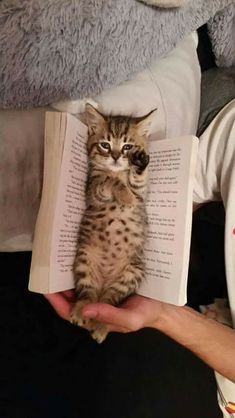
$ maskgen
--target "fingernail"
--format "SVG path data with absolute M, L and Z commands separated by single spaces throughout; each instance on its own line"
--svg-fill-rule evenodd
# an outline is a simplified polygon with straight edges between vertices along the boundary
M 95 318 L 97 316 L 97 312 L 93 310 L 86 310 L 82 312 L 82 315 L 89 318 Z

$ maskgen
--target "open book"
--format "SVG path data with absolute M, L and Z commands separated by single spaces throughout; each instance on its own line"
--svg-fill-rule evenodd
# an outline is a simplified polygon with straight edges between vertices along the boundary
M 85 190 L 87 171 L 87 157 L 86 153 L 87 127 L 75 117 L 67 113 L 46 112 L 45 132 L 44 175 L 42 197 L 35 230 L 29 285 L 29 290 L 41 293 L 51 293 L 73 288 L 73 277 L 72 268 L 77 245 L 79 223 L 85 207 Z M 166 140 L 151 140 L 149 144 L 150 159 L 149 170 L 149 190 L 146 203 L 149 223 L 145 249 L 146 265 L 146 279 L 139 290 L 139 294 L 173 304 L 182 305 L 186 303 L 186 294 L 191 235 L 193 186 L 198 144 L 198 138 L 191 136 Z

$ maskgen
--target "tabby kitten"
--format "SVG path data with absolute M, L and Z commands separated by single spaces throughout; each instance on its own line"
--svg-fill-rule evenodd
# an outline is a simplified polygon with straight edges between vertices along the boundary
M 153 115 L 153 111 L 144 117 L 134 118 L 119 116 L 104 116 L 88 103 L 86 109 L 86 116 L 88 128 L 88 141 L 87 145 L 89 166 L 86 195 L 86 208 L 80 226 L 77 253 L 74 264 L 74 280 L 77 299 L 71 314 L 71 322 L 84 327 L 90 331 L 93 338 L 100 343 L 107 337 L 107 326 L 94 320 L 83 318 L 81 314 L 82 307 L 88 303 L 100 302 L 118 305 L 126 298 L 137 290 L 144 277 L 145 269 L 143 252 L 147 222 L 145 206 L 145 199 L 147 184 L 147 168 L 149 161 L 149 157 L 147 153 L 147 138 Z

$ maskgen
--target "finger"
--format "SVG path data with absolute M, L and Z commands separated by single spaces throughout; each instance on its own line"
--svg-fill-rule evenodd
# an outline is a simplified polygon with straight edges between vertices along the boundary
M 124 308 L 117 308 L 107 304 L 97 303 L 99 304 L 87 304 L 82 310 L 82 315 L 88 318 L 92 318 L 104 323 L 109 324 L 113 327 L 113 330 L 119 328 L 133 331 L 141 328 L 142 324 L 141 316 L 136 313 Z
M 123 327 L 114 326 L 113 324 L 107 324 L 108 330 L 110 332 L 124 333 L 128 333 L 132 331 L 133 330 L 127 329 Z
M 64 319 L 69 320 L 71 309 L 72 305 L 70 301 L 63 296 L 63 295 L 59 293 L 55 293 L 53 294 L 46 294 L 44 295 L 46 299 L 47 299 L 59 316 L 60 316 Z

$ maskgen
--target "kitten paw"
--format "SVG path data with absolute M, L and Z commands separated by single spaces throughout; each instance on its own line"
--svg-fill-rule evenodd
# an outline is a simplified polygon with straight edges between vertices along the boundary
M 115 192 L 115 196 L 116 200 L 119 204 L 129 206 L 133 205 L 134 201 L 134 196 L 128 189 L 124 188 L 122 189 L 117 189 Z
M 129 162 L 133 165 L 138 169 L 138 173 L 141 173 L 146 168 L 149 163 L 149 156 L 150 155 L 146 154 L 145 150 L 141 149 L 137 149 L 132 152 L 130 152 L 128 156 L 129 160 Z
M 105 340 L 108 334 L 107 327 L 104 325 L 98 325 L 96 329 L 92 332 L 91 333 L 92 338 L 98 343 L 100 344 L 101 343 Z
M 78 301 L 75 305 L 70 315 L 70 323 L 72 323 L 74 325 L 82 327 L 90 331 L 92 331 L 94 328 L 93 320 L 88 318 L 84 318 L 81 313 L 81 310 L 86 303 L 87 305 L 87 302 L 82 301 Z

